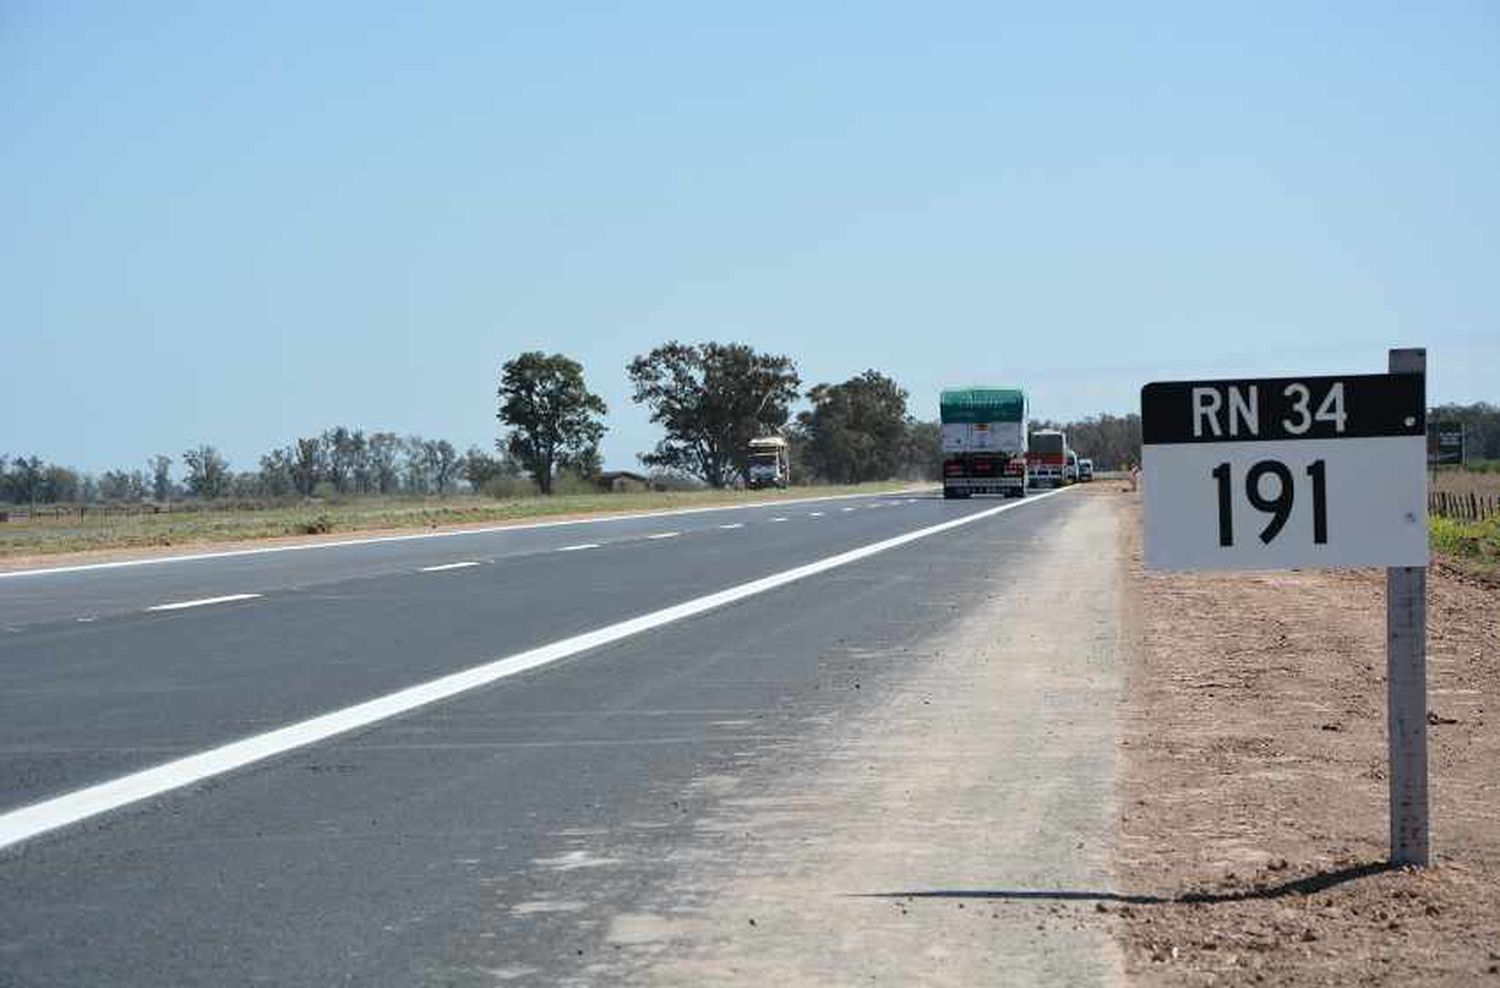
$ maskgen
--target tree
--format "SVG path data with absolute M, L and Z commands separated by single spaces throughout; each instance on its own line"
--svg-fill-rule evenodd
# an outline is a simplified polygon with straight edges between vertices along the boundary
M 507 477 L 519 477 L 521 470 L 511 457 L 502 450 L 499 456 L 488 453 L 476 446 L 472 446 L 466 452 L 459 464 L 459 474 L 470 486 L 473 491 L 480 492 L 492 481 Z
M 295 489 L 293 456 L 290 449 L 275 449 L 261 456 L 258 486 L 265 495 L 273 497 L 283 497 Z
M 44 478 L 46 465 L 40 457 L 33 455 L 29 457 L 21 456 L 15 458 L 8 478 L 9 496 L 14 503 L 37 503 L 45 499 Z
M 291 467 L 292 480 L 295 490 L 304 497 L 311 497 L 319 482 L 326 474 L 326 453 L 322 437 L 305 437 L 297 439 L 287 452 Z
M 607 427 L 597 419 L 608 412 L 605 402 L 586 388 L 581 365 L 561 354 L 546 355 L 538 350 L 521 354 L 503 365 L 498 393 L 499 407 L 497 417 L 511 427 L 506 439 L 508 452 L 529 472 L 544 495 L 552 493 L 554 471 L 560 462 L 573 462 L 597 456 L 598 445 Z
M 152 496 L 154 501 L 161 503 L 169 501 L 172 494 L 172 483 L 170 473 L 172 458 L 162 454 L 157 454 L 148 461 L 148 465 L 152 478 Z
M 825 479 L 848 483 L 890 478 L 899 471 L 906 457 L 907 423 L 906 408 L 907 394 L 895 381 L 872 369 L 837 385 L 819 384 L 807 393 L 814 408 L 800 415 L 798 421 L 808 441 L 805 457 L 816 474 Z
M 146 494 L 147 484 L 146 477 L 142 471 L 109 470 L 105 472 L 99 480 L 97 491 L 100 499 L 107 501 L 137 502 L 143 500 Z
M 900 473 L 903 478 L 913 480 L 941 480 L 943 456 L 941 441 L 941 428 L 938 422 L 909 420 L 907 424 L 903 460 Z
M 632 360 L 627 369 L 634 387 L 633 400 L 650 408 L 652 422 L 662 425 L 666 434 L 652 452 L 639 456 L 645 466 L 688 473 L 720 488 L 747 472 L 749 440 L 781 429 L 788 420 L 790 403 L 797 398 L 800 381 L 790 357 L 757 353 L 747 345 L 712 343 L 686 345 L 672 341 Z
M 1130 463 L 1140 463 L 1142 436 L 1140 418 L 1136 413 L 1118 416 L 1105 413 L 1078 421 L 1061 424 L 1050 422 L 1031 422 L 1031 431 L 1041 428 L 1061 429 L 1067 434 L 1069 445 L 1082 457 L 1092 459 L 1097 470 L 1124 470 Z
M 207 444 L 185 451 L 182 456 L 187 472 L 185 483 L 189 490 L 198 497 L 209 499 L 220 497 L 228 493 L 231 477 L 228 463 L 213 446 Z
M 423 463 L 423 472 L 428 481 L 433 492 L 440 494 L 452 493 L 457 478 L 460 461 L 455 449 L 448 440 L 421 440 L 417 447 Z
M 398 462 L 401 450 L 401 439 L 393 432 L 375 432 L 368 439 L 366 449 L 367 466 L 373 488 L 383 494 L 393 494 L 399 489 L 400 473 Z

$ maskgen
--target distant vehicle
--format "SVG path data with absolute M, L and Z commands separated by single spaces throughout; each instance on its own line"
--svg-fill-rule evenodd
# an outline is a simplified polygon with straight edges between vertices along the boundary
M 1060 487 L 1065 485 L 1068 449 L 1066 437 L 1063 432 L 1055 430 L 1039 430 L 1031 434 L 1026 455 L 1030 487 Z
M 1065 483 L 1075 483 L 1079 480 L 1078 473 L 1078 458 L 1075 450 L 1068 449 L 1066 453 L 1066 459 L 1064 471 L 1064 479 Z
M 944 455 L 943 480 L 945 498 L 966 498 L 977 493 L 1024 497 L 1026 492 L 1028 399 L 1024 390 L 1014 387 L 981 386 L 968 388 L 943 390 L 940 395 L 941 441 Z
M 1078 480 L 1081 482 L 1090 482 L 1093 478 L 1093 461 L 1089 458 L 1080 458 L 1078 461 Z
M 789 482 L 788 442 L 782 437 L 763 437 L 750 440 L 749 446 L 750 459 L 746 485 L 752 489 L 775 487 L 786 490 Z

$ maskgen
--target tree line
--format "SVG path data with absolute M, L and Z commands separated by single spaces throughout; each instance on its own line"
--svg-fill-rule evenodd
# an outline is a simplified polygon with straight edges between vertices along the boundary
M 587 387 L 582 364 L 564 355 L 532 351 L 506 361 L 500 371 L 495 415 L 505 430 L 492 451 L 473 447 L 462 453 L 447 440 L 337 426 L 262 454 L 256 469 L 236 472 L 213 445 L 196 446 L 174 458 L 160 453 L 140 469 L 84 474 L 32 456 L 0 456 L 0 502 L 36 503 L 238 498 L 253 499 L 350 495 L 442 495 L 466 489 L 494 494 L 547 493 L 601 472 L 600 443 L 606 432 L 607 403 Z M 736 343 L 685 344 L 673 340 L 633 359 L 625 366 L 634 400 L 663 432 L 655 446 L 637 457 L 658 484 L 725 486 L 741 483 L 747 474 L 750 439 L 777 434 L 788 439 L 793 482 L 857 483 L 885 479 L 937 479 L 941 473 L 940 426 L 911 414 L 908 391 L 874 368 L 841 382 L 821 382 L 805 388 L 793 359 Z M 1032 421 L 1031 428 L 1060 428 L 1068 433 L 1072 447 L 1102 470 L 1122 469 L 1140 461 L 1141 431 L 1138 414 L 1102 414 L 1071 422 Z M 1500 459 L 1500 406 L 1481 404 L 1438 406 L 1431 418 L 1466 424 L 1471 459 Z M 807 407 L 792 415 L 799 400 Z
M 163 453 L 151 457 L 143 469 L 112 469 L 97 475 L 79 472 L 32 456 L 0 456 L 0 502 L 33 504 L 168 501 L 187 498 L 256 500 L 337 495 L 426 495 L 454 493 L 462 480 L 476 490 L 495 477 L 520 473 L 513 463 L 475 447 L 460 455 L 450 441 L 337 426 L 268 451 L 259 458 L 258 470 L 236 471 L 213 445 L 201 445 L 183 451 L 177 459 Z

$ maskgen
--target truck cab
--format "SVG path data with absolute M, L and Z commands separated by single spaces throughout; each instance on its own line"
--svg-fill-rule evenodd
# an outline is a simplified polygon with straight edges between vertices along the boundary
M 789 482 L 789 466 L 788 445 L 786 439 L 778 436 L 752 439 L 749 444 L 749 461 L 745 485 L 752 490 L 772 487 L 787 489 Z

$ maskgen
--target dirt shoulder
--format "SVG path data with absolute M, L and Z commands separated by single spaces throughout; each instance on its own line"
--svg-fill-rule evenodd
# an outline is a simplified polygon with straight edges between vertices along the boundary
M 947 630 L 907 648 L 861 637 L 857 667 L 894 663 L 902 670 L 858 720 L 834 719 L 779 758 L 761 761 L 738 776 L 708 775 L 682 802 L 709 806 L 697 827 L 704 844 L 685 849 L 676 880 L 639 902 L 640 913 L 615 917 L 608 936 L 616 952 L 595 983 L 667 985 L 1075 985 L 1120 983 L 1120 958 L 1106 921 L 1077 890 L 1102 889 L 1109 883 L 1120 674 L 1115 661 L 1119 570 L 1113 561 L 1119 519 L 1113 505 L 1092 499 L 1069 512 L 1050 534 L 1046 554 L 1031 548 L 1023 581 L 1006 567 L 973 567 L 983 603 Z M 931 595 L 931 607 L 947 609 L 956 595 L 939 584 L 912 581 L 910 593 Z
M 1161 574 L 1142 571 L 1138 499 L 1116 492 L 1131 502 L 1120 555 L 1126 572 L 1125 639 L 1129 642 L 1116 868 L 1121 889 L 1138 901 L 1099 904 L 1114 913 L 1130 980 L 1149 985 L 1251 984 L 1500 985 L 1500 671 L 1500 587 L 1436 565 L 1429 578 L 1429 738 L 1435 868 L 1420 872 L 1388 870 L 1385 727 L 1384 574 L 1380 571 L 1298 571 L 1258 574 Z

